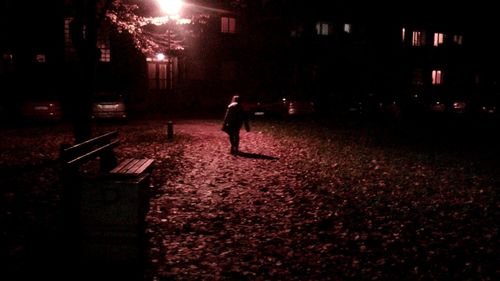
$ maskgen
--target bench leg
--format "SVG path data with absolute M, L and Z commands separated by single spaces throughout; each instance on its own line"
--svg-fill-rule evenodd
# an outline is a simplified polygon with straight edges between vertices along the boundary
M 106 151 L 101 157 L 100 162 L 100 172 L 104 173 L 109 171 L 115 167 L 116 167 L 117 163 L 117 159 L 113 152 L 114 151 L 108 150 L 110 151 Z

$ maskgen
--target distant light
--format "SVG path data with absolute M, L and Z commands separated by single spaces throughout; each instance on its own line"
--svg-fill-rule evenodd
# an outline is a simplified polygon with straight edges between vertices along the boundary
M 181 0 L 157 0 L 157 1 L 160 6 L 161 10 L 165 13 L 169 15 L 178 15 L 183 5 L 183 1 Z
M 454 102 L 453 104 L 453 108 L 456 109 L 465 109 L 466 107 L 466 103 L 464 102 Z
M 35 58 L 38 63 L 44 63 L 46 62 L 46 58 L 45 54 L 37 54 Z
M 165 55 L 163 53 L 159 53 L 158 55 L 157 53 L 157 60 L 162 61 L 165 59 Z
M 351 33 L 352 25 L 347 23 L 345 24 L 344 25 L 344 32 L 347 33 Z

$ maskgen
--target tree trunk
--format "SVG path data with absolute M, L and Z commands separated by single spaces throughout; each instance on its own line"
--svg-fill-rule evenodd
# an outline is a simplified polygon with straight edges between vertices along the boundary
M 75 18 L 71 25 L 71 32 L 72 40 L 79 57 L 79 65 L 77 73 L 78 77 L 75 79 L 76 83 L 74 86 L 73 112 L 74 136 L 75 142 L 79 142 L 91 138 L 92 134 L 91 119 L 91 113 L 92 95 L 94 91 L 96 70 L 98 60 L 100 56 L 99 49 L 96 47 L 97 43 L 97 21 L 96 0 L 75 0 Z

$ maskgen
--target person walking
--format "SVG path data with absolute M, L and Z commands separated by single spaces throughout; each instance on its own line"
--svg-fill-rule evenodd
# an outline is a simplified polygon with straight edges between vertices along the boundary
M 222 130 L 228 134 L 231 147 L 230 154 L 237 155 L 239 151 L 239 144 L 240 138 L 239 134 L 241 128 L 243 124 L 248 133 L 250 129 L 248 120 L 247 115 L 240 103 L 240 95 L 234 95 L 230 103 L 227 108 L 224 119 L 223 124 Z

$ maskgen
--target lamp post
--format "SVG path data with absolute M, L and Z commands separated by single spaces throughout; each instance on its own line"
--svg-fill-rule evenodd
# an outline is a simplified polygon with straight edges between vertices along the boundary
M 157 0 L 158 3 L 163 12 L 169 16 L 169 24 L 170 26 L 170 18 L 177 18 L 180 12 L 183 5 L 182 0 Z M 172 38 L 171 37 L 171 31 L 169 26 L 167 26 L 167 56 L 170 56 L 171 42 Z M 167 57 L 167 65 L 168 63 L 167 72 L 167 81 L 170 83 L 172 73 L 171 64 L 171 58 Z M 167 125 L 167 137 L 172 140 L 173 137 L 173 124 L 170 120 Z M 158 54 L 157 57 L 158 60 L 164 60 L 166 57 L 162 54 Z
M 167 43 L 165 55 L 161 55 L 157 56 L 158 61 L 165 61 L 166 65 L 166 89 L 170 90 L 172 86 L 173 74 L 173 62 L 172 47 L 173 43 L 172 32 L 173 24 L 176 24 L 171 20 L 175 20 L 179 19 L 184 3 L 182 0 L 157 0 L 158 5 L 162 13 L 168 17 L 166 24 L 166 33 L 165 31 L 166 43 Z
M 171 29 L 170 25 L 171 25 L 170 21 L 173 19 L 177 19 L 178 18 L 184 4 L 182 0 L 157 0 L 157 2 L 162 12 L 168 16 L 168 24 L 166 33 L 167 37 L 168 47 L 168 51 L 170 51 L 171 47 L 171 39 L 172 41 L 171 34 Z

